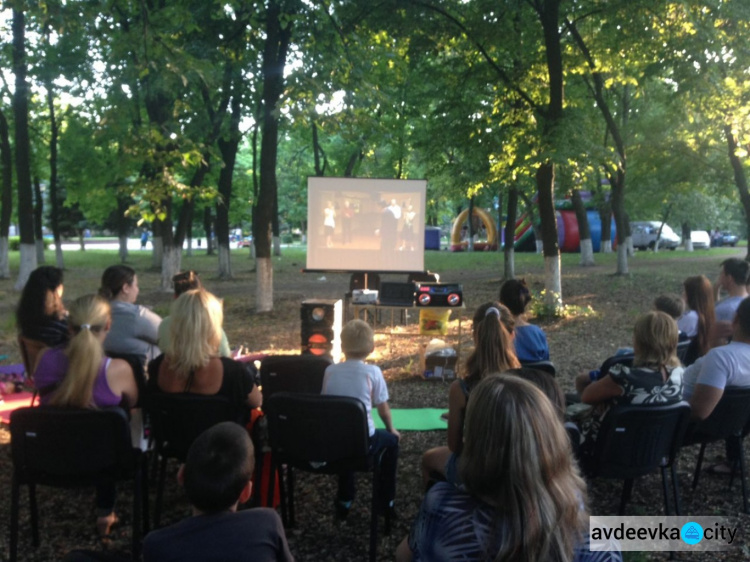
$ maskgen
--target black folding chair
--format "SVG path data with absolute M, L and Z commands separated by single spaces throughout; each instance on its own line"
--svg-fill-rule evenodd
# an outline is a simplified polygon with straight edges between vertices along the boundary
M 556 367 L 551 361 L 547 360 L 542 360 L 538 361 L 520 361 L 523 367 L 536 369 L 547 373 L 554 377 L 556 376 Z
M 684 436 L 690 416 L 690 405 L 684 401 L 675 404 L 659 406 L 626 405 L 613 407 L 604 418 L 594 448 L 594 453 L 584 465 L 589 476 L 624 480 L 618 515 L 624 515 L 625 507 L 631 496 L 634 480 L 659 468 L 661 472 L 665 515 L 669 515 L 668 487 L 666 469 L 670 467 L 675 505 L 675 513 L 679 516 L 680 510 L 678 484 L 675 472 L 676 456 Z
M 627 367 L 632 367 L 634 359 L 634 353 L 630 353 L 628 354 L 615 355 L 606 359 L 602 364 L 600 368 L 600 372 L 602 376 L 606 375 L 609 371 L 614 365 L 619 364 L 623 365 Z
M 133 507 L 132 556 L 134 561 L 140 559 L 140 546 L 143 533 L 148 530 L 147 485 L 147 474 L 142 452 L 132 447 L 130 430 L 125 412 L 118 408 L 96 410 L 63 407 L 43 406 L 23 408 L 12 412 L 10 424 L 13 469 L 11 497 L 10 546 L 10 562 L 17 560 L 20 486 L 28 485 L 33 546 L 38 547 L 39 540 L 36 485 L 71 488 L 94 486 L 102 480 L 134 480 Z
M 739 466 L 742 491 L 744 512 L 748 514 L 748 505 L 744 462 L 743 439 L 750 429 L 750 388 L 726 388 L 721 398 L 711 414 L 704 420 L 690 427 L 686 436 L 684 444 L 701 444 L 691 488 L 696 489 L 699 479 L 704 455 L 707 444 L 720 440 L 724 440 L 738 452 L 738 457 L 733 463 L 729 487 L 731 487 L 736 470 Z
M 185 393 L 153 393 L 146 396 L 145 407 L 150 419 L 155 452 L 160 461 L 154 519 L 154 526 L 158 527 L 160 523 L 167 464 L 169 457 L 184 462 L 190 447 L 195 439 L 205 430 L 219 423 L 226 421 L 239 422 L 242 415 L 231 401 L 225 396 L 207 395 L 209 396 Z
M 294 526 L 294 468 L 320 474 L 338 474 L 346 470 L 373 472 L 373 484 L 371 510 L 369 558 L 373 562 L 376 558 L 380 488 L 379 484 L 382 453 L 376 458 L 369 454 L 369 434 L 366 410 L 363 403 L 356 398 L 324 395 L 320 396 L 281 392 L 270 397 L 264 407 L 268 420 L 269 437 L 274 467 L 279 469 L 286 465 L 286 479 L 283 475 L 284 470 L 279 470 L 282 517 L 285 525 Z M 390 532 L 390 512 L 386 510 L 385 519 L 386 533 Z
M 265 357 L 261 362 L 260 373 L 261 384 L 264 401 L 277 392 L 292 392 L 316 394 L 321 393 L 324 374 L 327 367 L 332 364 L 330 359 L 322 356 L 304 355 L 278 355 Z

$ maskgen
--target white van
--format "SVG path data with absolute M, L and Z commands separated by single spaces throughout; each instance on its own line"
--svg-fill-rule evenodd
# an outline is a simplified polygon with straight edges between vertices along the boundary
M 636 221 L 630 223 L 631 227 L 633 247 L 643 250 L 654 248 L 661 225 L 661 221 Z M 669 225 L 664 224 L 661 231 L 661 235 L 659 239 L 659 248 L 674 250 L 681 242 L 681 238 L 672 229 Z

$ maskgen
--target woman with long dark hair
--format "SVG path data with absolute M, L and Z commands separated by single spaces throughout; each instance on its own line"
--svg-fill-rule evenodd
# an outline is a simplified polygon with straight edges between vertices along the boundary
M 685 365 L 690 365 L 699 357 L 703 356 L 710 350 L 715 334 L 715 307 L 712 283 L 705 275 L 688 277 L 683 284 L 683 297 L 688 309 L 678 320 L 678 328 L 692 340 L 685 360 Z
M 16 312 L 17 327 L 21 335 L 27 338 L 41 342 L 48 346 L 52 347 L 66 343 L 68 338 L 67 312 L 62 300 L 63 290 L 63 271 L 57 267 L 49 266 L 40 266 L 31 273 L 23 290 Z

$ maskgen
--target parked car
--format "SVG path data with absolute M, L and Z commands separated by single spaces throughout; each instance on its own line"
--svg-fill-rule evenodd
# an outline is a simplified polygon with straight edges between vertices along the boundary
M 662 228 L 659 240 L 659 248 L 674 250 L 681 242 L 681 238 L 674 232 L 670 226 L 666 224 L 662 225 L 661 221 L 635 221 L 631 222 L 632 240 L 634 247 L 642 250 L 649 249 L 653 249 L 655 246 L 660 227 Z
M 719 233 L 718 245 L 723 246 L 730 246 L 734 247 L 737 243 L 739 239 L 738 236 L 729 231 L 723 231 Z
M 709 249 L 711 245 L 710 235 L 707 231 L 692 230 L 691 233 L 691 239 L 694 249 Z
M 237 248 L 250 248 L 252 245 L 252 236 L 247 236 L 237 242 Z

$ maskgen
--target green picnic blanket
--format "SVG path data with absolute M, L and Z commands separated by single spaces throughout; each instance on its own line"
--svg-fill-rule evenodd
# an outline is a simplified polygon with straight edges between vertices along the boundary
M 440 416 L 448 411 L 446 409 L 426 408 L 419 408 L 417 409 L 391 409 L 392 418 L 394 427 L 400 431 L 423 431 L 447 429 L 447 421 Z M 380 417 L 374 408 L 372 414 L 376 429 L 384 429 L 384 425 Z

